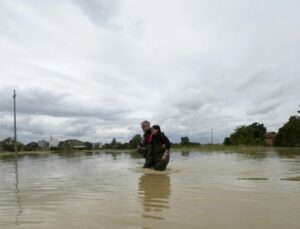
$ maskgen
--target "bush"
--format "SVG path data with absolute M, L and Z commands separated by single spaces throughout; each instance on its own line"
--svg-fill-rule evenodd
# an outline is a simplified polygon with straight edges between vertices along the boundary
M 224 145 L 263 145 L 264 143 L 264 136 L 266 132 L 266 127 L 265 129 L 264 124 L 257 123 L 253 123 L 253 124 L 246 126 L 244 125 L 237 128 L 234 133 L 224 139 Z
M 291 147 L 300 146 L 300 117 L 298 116 L 291 116 L 288 122 L 283 125 L 279 130 L 277 135 L 275 139 L 274 145 L 277 146 L 282 146 Z

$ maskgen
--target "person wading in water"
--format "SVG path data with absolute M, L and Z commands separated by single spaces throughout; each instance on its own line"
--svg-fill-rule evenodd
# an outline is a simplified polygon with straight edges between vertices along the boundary
M 141 123 L 141 127 L 144 133 L 144 138 L 143 140 L 139 145 L 137 149 L 139 153 L 141 153 L 145 159 L 145 162 L 143 168 L 153 168 L 153 169 L 162 171 L 166 169 L 168 162 L 169 164 L 170 154 L 170 147 L 171 145 L 169 140 L 161 131 L 159 125 L 154 125 L 151 129 L 150 126 L 150 122 L 148 121 L 144 121 Z
M 161 130 L 159 125 L 155 125 L 153 126 L 152 127 L 152 132 L 151 130 L 152 136 L 151 143 L 152 147 L 153 163 L 153 167 L 155 170 L 159 170 L 161 171 L 165 170 L 169 162 L 170 156 L 170 149 L 171 145 L 169 140 Z
M 152 136 L 151 129 L 151 125 L 149 121 L 144 121 L 141 123 L 141 127 L 144 133 L 143 137 L 143 141 L 139 144 L 137 149 L 139 153 L 141 153 L 145 159 L 145 162 L 143 168 L 151 168 L 153 165 L 152 144 L 151 146 Z

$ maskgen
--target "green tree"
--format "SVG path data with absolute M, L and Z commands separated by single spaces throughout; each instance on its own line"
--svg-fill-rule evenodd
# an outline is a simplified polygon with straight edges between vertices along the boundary
M 27 151 L 34 151 L 39 149 L 38 144 L 37 142 L 32 142 L 28 143 L 25 147 L 24 145 L 24 150 Z
M 133 136 L 131 140 L 129 141 L 128 146 L 130 148 L 135 148 L 133 149 L 137 148 L 137 147 L 140 143 L 142 140 L 142 136 L 139 134 L 135 134 L 137 135 Z
M 290 120 L 282 126 L 279 130 L 274 142 L 274 145 L 277 146 L 284 146 L 289 147 L 300 146 L 300 117 L 298 116 L 292 116 L 288 119 Z
M 90 142 L 84 142 L 84 145 L 87 150 L 89 150 L 93 149 L 93 144 Z
M 64 151 L 72 151 L 72 148 L 69 142 L 70 141 L 60 141 L 57 148 L 59 149 L 57 150 Z
M 8 138 L 4 139 L 4 140 L 0 142 L 0 148 L 2 148 L 2 150 L 7 151 L 14 151 L 14 139 L 12 138 Z M 19 151 L 23 150 L 24 146 L 22 143 L 18 142 L 17 143 L 17 150 Z
M 260 145 L 264 144 L 264 136 L 266 132 L 266 127 L 265 129 L 264 124 L 257 123 L 253 123 L 253 124 L 247 126 L 243 125 L 236 128 L 234 133 L 230 135 L 230 137 L 225 138 L 224 143 L 226 145 Z
M 226 137 L 224 140 L 224 145 L 232 145 L 232 143 L 230 139 L 230 137 Z
M 182 145 L 186 145 L 190 144 L 190 141 L 188 137 L 186 135 L 185 137 L 181 137 L 181 143 Z
M 112 146 L 116 146 L 117 145 L 117 141 L 116 138 L 113 138 L 111 144 Z

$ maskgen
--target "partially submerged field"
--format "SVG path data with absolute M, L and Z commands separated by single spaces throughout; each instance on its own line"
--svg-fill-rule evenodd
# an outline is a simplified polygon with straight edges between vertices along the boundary
M 214 146 L 186 147 L 173 149 L 169 165 L 166 171 L 160 172 L 142 168 L 144 159 L 133 150 L 109 150 L 105 149 L 93 151 L 53 152 L 44 151 L 28 152 L 19 152 L 18 161 L 14 159 L 13 153 L 1 153 L 0 160 L 0 173 L 2 177 L 0 188 L 0 228 L 16 228 L 35 229 L 46 228 L 50 229 L 63 228 L 99 228 L 99 224 L 104 228 L 231 228 L 243 228 L 247 229 L 258 228 L 270 229 L 293 228 L 300 228 L 299 212 L 300 208 L 300 194 L 299 190 L 300 174 L 300 149 L 292 148 L 281 149 L 269 147 L 229 147 L 212 145 Z
M 185 152 L 231 152 L 246 153 L 254 153 L 277 152 L 281 152 L 286 153 L 291 152 L 300 154 L 300 147 L 278 147 L 256 146 L 229 146 L 214 144 L 216 145 L 187 146 L 172 147 L 171 151 L 176 152 L 174 151 Z M 69 153 L 92 152 L 109 152 L 114 153 L 119 152 L 126 153 L 124 152 L 133 153 L 137 151 L 134 149 L 105 149 L 101 149 L 87 150 L 82 150 L 66 151 L 67 152 L 60 151 L 50 151 L 46 150 L 42 151 L 22 151 L 18 152 L 18 155 L 46 155 L 52 153 Z M 12 152 L 8 152 L 0 151 L 0 156 L 12 156 L 16 153 Z

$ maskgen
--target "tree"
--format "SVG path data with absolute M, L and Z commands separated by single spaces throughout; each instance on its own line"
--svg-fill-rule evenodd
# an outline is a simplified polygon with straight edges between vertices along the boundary
M 7 151 L 14 151 L 14 142 L 13 138 L 8 138 L 4 139 L 4 140 L 0 142 L 0 148 L 2 148 L 2 150 Z M 23 150 L 24 146 L 22 143 L 18 142 L 17 143 L 17 149 L 18 151 Z
M 284 146 L 289 147 L 300 146 L 300 116 L 292 116 L 288 119 L 290 120 L 282 126 L 279 130 L 274 142 L 274 145 L 277 146 Z
M 222 144 L 227 145 L 232 145 L 232 143 L 230 139 L 230 137 L 226 137 L 224 140 L 224 143 Z
M 254 123 L 250 125 L 250 129 L 252 129 L 254 138 L 262 140 L 264 140 L 264 135 L 265 135 L 267 130 L 264 126 L 264 124 Z
M 132 137 L 133 138 L 129 141 L 128 146 L 130 148 L 137 148 L 137 147 L 140 143 L 142 140 L 142 136 L 140 134 L 136 134 L 136 135 Z
M 122 142 L 117 142 L 116 138 L 113 138 L 111 142 L 112 143 L 106 144 L 108 143 L 104 144 L 103 148 L 112 149 L 123 149 L 125 145 L 125 144 L 120 143 Z
M 69 142 L 70 141 L 60 141 L 57 148 L 59 149 L 57 150 L 64 151 L 72 151 L 72 148 Z
M 117 145 L 117 141 L 116 138 L 113 138 L 111 144 L 112 146 L 116 146 Z
M 25 151 L 34 151 L 39 149 L 38 143 L 36 142 L 31 142 L 27 144 L 24 148 Z
M 186 145 L 190 144 L 190 141 L 188 137 L 186 135 L 185 137 L 181 137 L 181 143 L 182 145 Z
M 264 136 L 266 132 L 266 127 L 265 129 L 264 124 L 257 123 L 253 123 L 253 124 L 247 126 L 243 125 L 236 128 L 234 133 L 230 135 L 230 137 L 225 138 L 224 143 L 226 145 L 260 145 L 264 144 Z
M 93 148 L 93 144 L 90 142 L 84 142 L 85 149 L 90 150 L 94 149 Z

